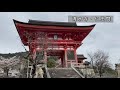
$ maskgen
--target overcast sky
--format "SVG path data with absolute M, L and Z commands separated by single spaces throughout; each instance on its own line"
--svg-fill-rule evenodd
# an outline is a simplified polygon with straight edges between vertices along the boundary
M 120 13 L 118 12 L 0 12 L 0 53 L 11 53 L 25 51 L 23 47 L 20 39 L 14 24 L 13 21 L 13 19 L 24 22 L 28 22 L 29 19 L 48 21 L 63 21 L 67 22 L 68 20 L 68 16 L 71 15 L 77 16 L 84 15 L 112 15 L 114 18 L 114 22 L 112 23 L 96 23 L 96 25 L 92 32 L 84 39 L 83 44 L 82 46 L 78 48 L 77 53 L 80 54 L 84 54 L 87 58 L 87 53 L 90 52 L 95 52 L 97 49 L 104 50 L 104 51 L 109 53 L 110 57 L 110 62 L 113 64 L 117 63 L 119 58 L 120 58 Z M 78 25 L 90 25 L 93 23 L 78 23 Z

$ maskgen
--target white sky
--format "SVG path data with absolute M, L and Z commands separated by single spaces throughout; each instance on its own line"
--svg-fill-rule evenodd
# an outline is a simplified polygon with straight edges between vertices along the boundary
M 24 22 L 28 22 L 29 19 L 37 20 L 50 21 L 68 21 L 68 16 L 71 15 L 77 16 L 84 15 L 112 15 L 114 18 L 114 22 L 112 23 L 96 23 L 96 25 L 92 32 L 84 39 L 83 44 L 79 49 L 78 47 L 77 53 L 80 54 L 84 54 L 87 58 L 87 53 L 93 51 L 91 52 L 95 52 L 98 49 L 108 52 L 110 56 L 110 62 L 113 64 L 118 63 L 118 59 L 120 59 L 120 39 L 120 13 L 118 12 L 0 12 L 0 53 L 11 53 L 25 51 L 23 47 L 22 46 L 19 36 L 13 22 L 13 19 Z M 85 23 L 78 23 L 78 25 L 86 25 Z M 87 25 L 92 25 L 91 24 L 91 23 L 87 23 Z

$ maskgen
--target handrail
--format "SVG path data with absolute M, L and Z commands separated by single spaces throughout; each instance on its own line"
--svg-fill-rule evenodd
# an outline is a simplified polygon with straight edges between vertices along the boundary
M 51 78 L 47 68 L 47 65 L 45 65 L 45 71 L 47 75 L 47 78 Z
M 86 78 L 84 76 L 75 69 L 72 63 L 71 62 L 71 67 L 77 74 L 83 78 Z

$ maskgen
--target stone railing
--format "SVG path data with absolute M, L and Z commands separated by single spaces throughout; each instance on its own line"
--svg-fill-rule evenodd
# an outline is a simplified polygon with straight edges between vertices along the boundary
M 79 67 L 83 64 L 79 63 L 71 63 L 71 67 L 81 78 L 85 78 L 86 77 L 82 74 L 83 73 L 79 71 L 74 67 Z
M 84 67 L 86 66 L 81 63 L 71 63 L 72 66 L 82 68 L 86 68 Z
M 80 76 L 84 78 L 85 76 L 94 77 L 95 75 L 94 71 L 90 66 L 86 66 L 80 63 L 71 63 L 71 67 L 79 74 L 82 75 Z

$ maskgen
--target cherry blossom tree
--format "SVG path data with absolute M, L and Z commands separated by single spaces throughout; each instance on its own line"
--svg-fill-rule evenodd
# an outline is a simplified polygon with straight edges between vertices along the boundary
M 19 64 L 20 64 L 20 57 L 16 58 L 18 57 L 15 56 L 9 59 L 3 58 L 4 57 L 0 58 L 0 69 L 1 67 L 4 71 L 6 77 L 8 77 L 8 75 L 10 68 L 12 68 Z

